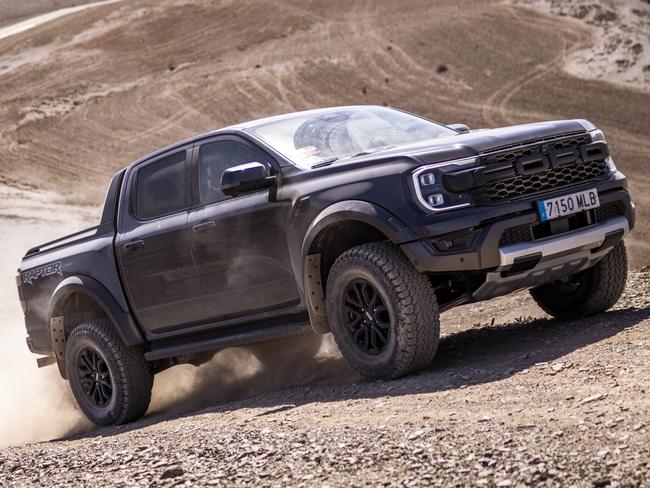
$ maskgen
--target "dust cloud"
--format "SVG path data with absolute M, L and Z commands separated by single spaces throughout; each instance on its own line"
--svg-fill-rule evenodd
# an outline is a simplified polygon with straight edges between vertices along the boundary
M 67 382 L 60 377 L 56 366 L 37 369 L 35 358 L 26 347 L 24 322 L 17 295 L 14 277 L 21 258 L 27 249 L 35 245 L 96 224 L 98 208 L 69 205 L 56 194 L 0 185 L 0 248 L 2 255 L 0 262 L 0 355 L 2 362 L 0 370 L 0 447 L 52 439 L 92 431 L 94 427 L 77 407 Z M 326 335 L 315 358 L 300 358 L 304 348 L 313 347 L 314 335 L 309 334 L 246 348 L 231 348 L 218 352 L 211 361 L 199 366 L 187 365 L 176 366 L 156 375 L 151 405 L 147 416 L 179 415 L 227 401 L 251 397 L 259 394 L 293 386 L 354 380 L 358 377 L 342 360 L 331 338 Z
M 0 250 L 2 257 L 0 261 L 0 359 L 0 448 L 12 445 L 55 438 L 90 429 L 91 425 L 76 406 L 67 384 L 59 375 L 55 365 L 40 370 L 36 365 L 36 357 L 29 352 L 25 342 L 26 333 L 21 309 L 16 291 L 15 276 L 21 257 L 29 247 L 91 225 L 96 215 L 94 208 L 78 207 L 57 203 L 60 199 L 56 194 L 0 185 Z
M 83 416 L 76 406 L 67 384 L 59 375 L 55 367 L 38 370 L 34 357 L 30 357 L 25 345 L 23 336 L 19 338 L 7 333 L 6 326 L 0 333 L 0 340 L 2 344 L 3 366 L 0 372 L 0 384 L 3 394 L 0 403 L 0 448 L 35 441 L 47 440 L 85 431 L 91 428 L 91 424 Z
M 177 414 L 216 405 L 223 402 L 253 397 L 260 394 L 295 386 L 346 382 L 357 380 L 358 376 L 343 360 L 330 335 L 324 337 L 318 353 L 314 358 L 302 357 L 301 348 L 310 348 L 313 338 L 308 334 L 303 337 L 282 339 L 246 348 L 231 348 L 218 352 L 212 360 L 198 367 L 187 365 L 176 366 L 157 375 L 155 381 L 150 414 Z M 260 360 L 258 356 L 266 359 Z

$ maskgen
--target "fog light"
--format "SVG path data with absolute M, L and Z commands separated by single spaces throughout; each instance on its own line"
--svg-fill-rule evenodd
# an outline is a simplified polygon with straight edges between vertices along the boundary
M 425 173 L 421 175 L 420 176 L 420 184 L 423 186 L 430 186 L 435 184 L 436 183 L 436 179 L 434 174 L 432 173 Z
M 479 232 L 480 231 L 471 231 L 464 233 L 446 237 L 433 242 L 434 247 L 441 252 L 455 252 L 469 249 L 473 246 L 475 239 Z
M 443 195 L 438 193 L 439 194 L 433 194 L 429 196 L 428 196 L 427 200 L 430 206 L 434 207 L 437 206 L 444 204 L 444 199 Z

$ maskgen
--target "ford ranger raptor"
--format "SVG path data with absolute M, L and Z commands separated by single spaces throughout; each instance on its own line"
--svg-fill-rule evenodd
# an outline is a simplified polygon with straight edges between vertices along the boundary
M 312 110 L 243 123 L 190 138 L 143 157 L 117 173 L 110 183 L 99 225 L 28 250 L 15 277 L 26 324 L 28 346 L 40 365 L 56 364 L 86 416 L 98 425 L 122 424 L 140 418 L 148 409 L 154 374 L 179 363 L 204 363 L 218 350 L 233 346 L 258 346 L 283 337 L 282 347 L 260 348 L 258 358 L 270 368 L 283 355 L 305 362 L 318 353 L 321 334 L 332 333 L 344 359 L 363 376 L 373 379 L 398 378 L 430 365 L 436 353 L 440 337 L 439 314 L 456 306 L 526 289 L 545 312 L 558 319 L 572 320 L 606 311 L 618 301 L 627 280 L 627 257 L 622 237 L 634 227 L 635 213 L 624 175 L 616 169 L 602 131 L 586 120 L 555 121 L 473 131 L 463 124 L 444 125 L 395 109 L 376 106 L 353 106 Z

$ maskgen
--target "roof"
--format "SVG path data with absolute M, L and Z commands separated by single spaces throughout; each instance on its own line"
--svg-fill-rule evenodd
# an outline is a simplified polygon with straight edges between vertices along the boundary
M 299 116 L 324 114 L 341 110 L 372 108 L 380 108 L 379 106 L 373 105 L 353 105 L 351 106 L 339 106 L 306 110 L 262 118 L 229 126 L 223 129 L 232 129 L 247 130 L 259 126 L 288 119 Z M 388 107 L 380 107 L 384 109 Z
M 289 113 L 243 122 L 207 132 L 198 134 L 170 145 L 163 147 L 136 160 L 126 167 L 131 167 L 158 155 L 194 142 L 201 139 L 223 133 L 238 131 L 245 131 L 252 128 L 269 123 L 291 118 L 295 116 L 306 115 L 311 114 L 315 115 L 328 113 L 343 109 L 348 109 L 375 108 L 380 106 L 372 105 L 354 105 L 350 106 L 340 106 L 314 109 Z

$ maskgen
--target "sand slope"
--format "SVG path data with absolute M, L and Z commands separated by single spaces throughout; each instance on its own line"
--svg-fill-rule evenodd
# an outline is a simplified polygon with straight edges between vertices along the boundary
M 634 265 L 646 263 L 650 203 L 643 189 L 649 181 L 643 169 L 650 152 L 645 143 L 650 125 L 649 93 L 573 77 L 562 70 L 566 57 L 593 44 L 593 31 L 576 19 L 544 16 L 537 12 L 495 1 L 471 0 L 430 2 L 423 0 L 404 2 L 285 1 L 135 1 L 104 6 L 50 22 L 28 32 L 0 41 L 0 177 L 9 183 L 17 181 L 68 194 L 76 200 L 98 202 L 111 174 L 140 155 L 189 135 L 238 121 L 276 113 L 334 104 L 383 103 L 414 111 L 444 122 L 464 121 L 474 127 L 497 126 L 548 119 L 585 117 L 606 129 L 618 165 L 629 174 L 639 207 L 640 226 L 631 239 Z

